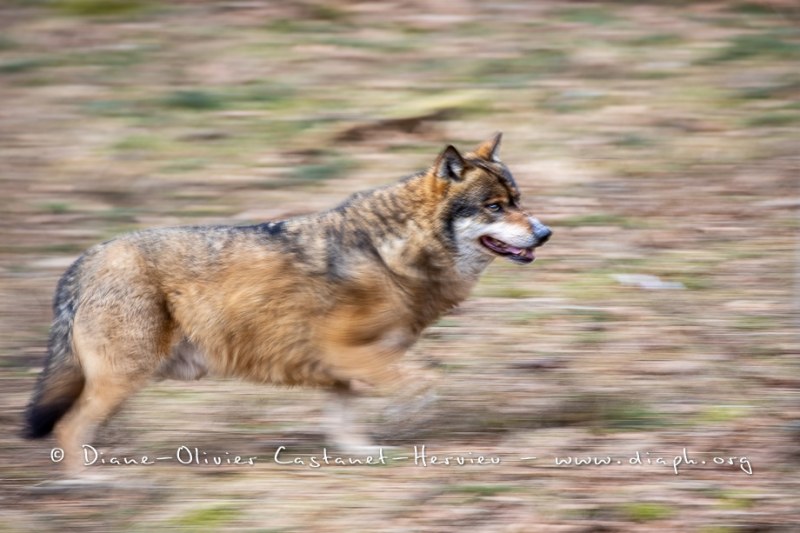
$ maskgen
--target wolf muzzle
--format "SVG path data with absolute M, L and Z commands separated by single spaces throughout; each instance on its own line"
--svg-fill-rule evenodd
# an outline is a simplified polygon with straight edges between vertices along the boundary
M 531 225 L 535 239 L 534 247 L 542 246 L 551 238 L 552 232 L 550 228 L 543 224 L 536 218 L 530 217 L 529 221 Z

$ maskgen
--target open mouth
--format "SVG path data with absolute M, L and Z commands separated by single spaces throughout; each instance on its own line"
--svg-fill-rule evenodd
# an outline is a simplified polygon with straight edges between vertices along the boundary
M 488 249 L 498 255 L 506 257 L 516 262 L 528 264 L 535 260 L 534 247 L 522 248 L 515 247 L 489 236 L 482 236 L 480 239 L 481 244 Z

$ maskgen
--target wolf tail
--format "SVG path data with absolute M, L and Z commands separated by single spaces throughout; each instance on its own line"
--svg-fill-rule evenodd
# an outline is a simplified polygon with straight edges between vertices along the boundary
M 72 350 L 73 324 L 78 302 L 80 286 L 80 268 L 83 258 L 80 258 L 68 269 L 59 282 L 53 304 L 54 321 L 51 328 L 48 346 L 48 355 L 44 370 L 39 376 L 32 399 L 26 410 L 24 436 L 31 439 L 42 438 L 51 433 L 56 423 L 63 417 L 76 401 L 84 388 L 85 379 L 80 363 Z

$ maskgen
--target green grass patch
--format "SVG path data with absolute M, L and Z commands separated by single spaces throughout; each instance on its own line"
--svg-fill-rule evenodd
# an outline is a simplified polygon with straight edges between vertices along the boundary
M 778 325 L 778 318 L 774 316 L 762 315 L 746 315 L 735 318 L 734 326 L 737 330 L 747 332 L 768 332 L 774 330 Z
M 338 177 L 342 174 L 346 167 L 341 161 L 336 160 L 330 162 L 315 164 L 304 165 L 296 168 L 292 171 L 291 180 L 299 182 L 316 182 L 328 180 Z
M 612 401 L 601 407 L 601 424 L 608 429 L 619 431 L 636 431 L 646 429 L 662 428 L 669 425 L 662 415 L 655 412 L 645 405 L 640 403 L 636 403 L 620 399 L 616 401 Z
M 597 347 L 607 341 L 608 335 L 605 331 L 599 330 L 591 330 L 587 331 L 582 331 L 573 335 L 572 339 L 574 343 L 587 348 L 590 347 Z
M 73 254 L 83 252 L 86 248 L 86 244 L 80 243 L 62 242 L 64 243 L 57 243 L 36 247 L 32 247 L 32 249 L 50 254 Z
M 686 289 L 693 291 L 700 291 L 714 289 L 716 286 L 713 280 L 706 274 L 696 274 L 691 276 L 673 276 L 672 279 L 683 284 Z
M 748 127 L 776 127 L 789 126 L 800 123 L 800 114 L 788 112 L 774 112 L 772 113 L 767 113 L 750 118 L 745 121 L 745 125 Z
M 595 213 L 593 214 L 581 215 L 572 217 L 558 221 L 557 226 L 570 227 L 611 226 L 616 226 L 628 229 L 640 229 L 647 226 L 643 221 L 629 217 L 606 213 Z
M 652 139 L 636 133 L 626 133 L 615 138 L 612 142 L 613 146 L 635 148 L 641 148 L 650 146 L 654 143 Z
M 686 40 L 681 35 L 673 33 L 655 33 L 628 40 L 624 43 L 629 46 L 640 47 L 669 46 L 678 44 Z
M 800 92 L 800 79 L 790 79 L 784 81 L 764 86 L 749 87 L 739 91 L 736 96 L 742 99 L 769 99 L 776 98 L 791 97 Z
M 265 25 L 266 30 L 273 33 L 288 34 L 303 34 L 304 37 L 311 36 L 316 36 L 322 34 L 328 34 L 349 32 L 351 30 L 349 25 L 345 24 L 332 24 L 328 21 L 321 19 L 314 19 L 308 18 L 304 19 L 292 18 L 280 18 L 272 20 Z
M 552 14 L 561 19 L 570 22 L 598 26 L 608 25 L 617 22 L 619 19 L 607 9 L 600 6 L 596 7 L 590 6 L 578 7 L 559 10 Z
M 151 6 L 151 2 L 147 0 L 50 0 L 49 5 L 55 8 L 62 13 L 75 16 L 98 17 L 102 16 L 127 15 L 141 11 Z
M 756 502 L 750 493 L 744 491 L 724 490 L 718 495 L 720 507 L 724 509 L 739 511 L 744 511 L 752 508 L 755 506 Z
M 304 109 L 318 102 L 301 101 L 294 97 L 290 89 L 281 85 L 268 85 L 260 83 L 229 88 L 223 92 L 219 91 L 215 92 L 199 89 L 185 89 L 175 91 L 161 98 L 159 103 L 165 107 L 179 110 L 202 111 L 210 111 L 232 107 L 254 108 L 261 109 L 287 109 L 300 106 Z M 270 125 L 275 123 L 270 121 Z
M 135 223 L 137 215 L 141 212 L 140 209 L 124 207 L 113 207 L 100 213 L 98 216 L 107 222 L 127 224 Z M 123 232 L 121 229 L 119 233 Z
M 742 418 L 748 415 L 749 409 L 745 406 L 715 405 L 709 407 L 691 418 L 695 424 L 701 425 L 721 423 L 728 423 Z
M 271 32 L 278 33 L 295 33 L 305 31 L 305 28 L 298 22 L 291 19 L 281 18 L 271 19 L 266 25 L 265 29 Z
M 482 297 L 498 298 L 521 299 L 535 297 L 542 294 L 532 286 L 526 286 L 519 283 L 519 271 L 507 270 L 511 265 L 496 262 L 480 280 L 477 285 L 475 291 L 476 295 Z
M 131 135 L 113 144 L 112 148 L 119 151 L 147 151 L 149 152 L 158 150 L 162 145 L 161 139 L 151 135 L 135 134 L 137 135 Z
M 642 71 L 631 72 L 630 76 L 635 79 L 648 80 L 659 80 L 668 79 L 674 77 L 678 75 L 675 71 L 661 70 L 644 70 Z
M 14 49 L 18 46 L 16 42 L 9 38 L 4 36 L 0 36 L 0 51 L 4 51 Z
M 632 502 L 621 505 L 621 513 L 628 519 L 635 522 L 648 522 L 668 519 L 674 515 L 674 509 L 668 505 L 652 502 Z
M 568 313 L 570 317 L 581 320 L 597 324 L 607 323 L 613 321 L 615 318 L 613 314 L 601 309 L 585 308 L 587 309 L 570 309 Z
M 738 13 L 742 14 L 762 16 L 767 15 L 782 15 L 779 9 L 774 5 L 770 5 L 770 3 L 752 2 L 738 2 L 728 8 L 730 12 Z
M 552 314 L 548 312 L 532 311 L 513 311 L 503 316 L 505 316 L 509 322 L 515 325 L 536 325 L 540 326 L 552 317 Z
M 183 159 L 177 159 L 171 161 L 159 168 L 159 171 L 166 173 L 177 173 L 193 171 L 201 169 L 205 167 L 209 164 L 208 160 L 200 158 L 185 158 Z
M 64 214 L 72 211 L 72 207 L 68 202 L 47 202 L 41 205 L 41 209 L 52 214 Z
M 288 87 L 277 85 L 254 84 L 248 86 L 243 89 L 237 100 L 243 102 L 252 102 L 260 104 L 265 104 L 271 107 L 282 105 L 292 100 L 293 91 Z
M 127 49 L 112 49 L 100 50 L 92 52 L 72 53 L 61 59 L 60 64 L 100 66 L 113 67 L 127 67 L 145 62 L 148 58 L 146 48 L 134 47 Z
M 620 296 L 620 292 L 619 285 L 611 278 L 611 274 L 615 272 L 600 268 L 592 270 L 580 272 L 580 275 L 571 277 L 569 281 L 563 281 L 560 285 L 560 290 L 564 292 L 568 297 L 576 299 L 584 303 L 594 301 L 601 301 L 612 300 Z
M 800 44 L 794 41 L 797 37 L 797 32 L 782 32 L 775 31 L 763 33 L 739 35 L 733 38 L 729 43 L 726 48 L 702 63 L 722 62 L 765 57 L 780 59 L 795 59 L 800 57 Z
M 501 298 L 520 299 L 529 298 L 534 296 L 538 293 L 524 288 L 504 285 L 502 286 L 498 286 L 486 291 L 486 296 Z
M 240 510 L 236 507 L 229 505 L 219 505 L 191 511 L 176 519 L 172 522 L 175 526 L 193 531 L 200 530 L 209 530 L 213 531 L 234 520 L 240 515 Z
M 578 424 L 598 433 L 606 432 L 610 433 L 632 431 L 657 430 L 675 425 L 665 415 L 656 412 L 643 402 L 635 401 L 616 393 L 598 393 L 587 392 L 572 396 L 550 415 L 549 423 L 557 425 L 571 425 Z
M 471 75 L 475 77 L 477 81 L 485 82 L 487 77 L 494 78 L 520 78 L 529 79 L 537 77 L 542 74 L 557 72 L 566 68 L 569 57 L 565 51 L 553 48 L 542 48 L 528 51 L 521 55 L 505 58 L 493 58 L 489 60 L 479 60 L 473 65 Z
M 279 179 L 262 182 L 260 187 L 270 189 L 285 188 L 289 188 L 297 186 L 309 186 L 340 177 L 352 166 L 350 162 L 342 158 L 334 158 L 328 161 L 297 166 L 290 171 L 286 177 Z
M 113 117 L 141 116 L 141 111 L 137 103 L 132 101 L 111 99 L 109 100 L 94 100 L 86 103 L 83 107 L 83 111 L 89 114 L 98 116 Z
M 172 93 L 165 98 L 163 102 L 165 106 L 174 108 L 198 111 L 214 110 L 222 108 L 224 103 L 222 98 L 218 95 L 206 91 L 198 90 L 180 90 Z
M 324 44 L 349 48 L 367 50 L 390 54 L 391 53 L 401 53 L 410 51 L 415 48 L 413 41 L 406 40 L 388 41 L 376 41 L 360 38 L 350 37 L 344 34 L 342 35 L 330 35 L 315 39 L 314 42 L 320 44 Z
M 0 63 L 0 74 L 13 74 L 26 72 L 52 65 L 50 60 L 39 58 L 24 58 L 22 59 L 16 59 Z
M 147 59 L 146 50 L 142 48 L 119 50 L 102 50 L 90 52 L 68 53 L 46 57 L 33 57 L 13 59 L 0 64 L 0 73 L 10 74 L 30 71 L 46 67 L 55 66 L 61 67 L 68 66 L 82 66 L 127 67 L 143 62 Z

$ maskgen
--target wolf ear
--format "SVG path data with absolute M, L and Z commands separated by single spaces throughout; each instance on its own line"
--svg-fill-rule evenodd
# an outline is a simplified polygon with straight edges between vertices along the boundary
M 445 149 L 438 157 L 434 166 L 436 175 L 438 177 L 446 179 L 461 180 L 465 167 L 465 163 L 463 158 L 457 150 L 452 145 L 448 145 Z
M 502 132 L 497 132 L 492 138 L 482 143 L 475 151 L 475 155 L 487 161 L 498 161 L 498 152 L 502 137 Z

